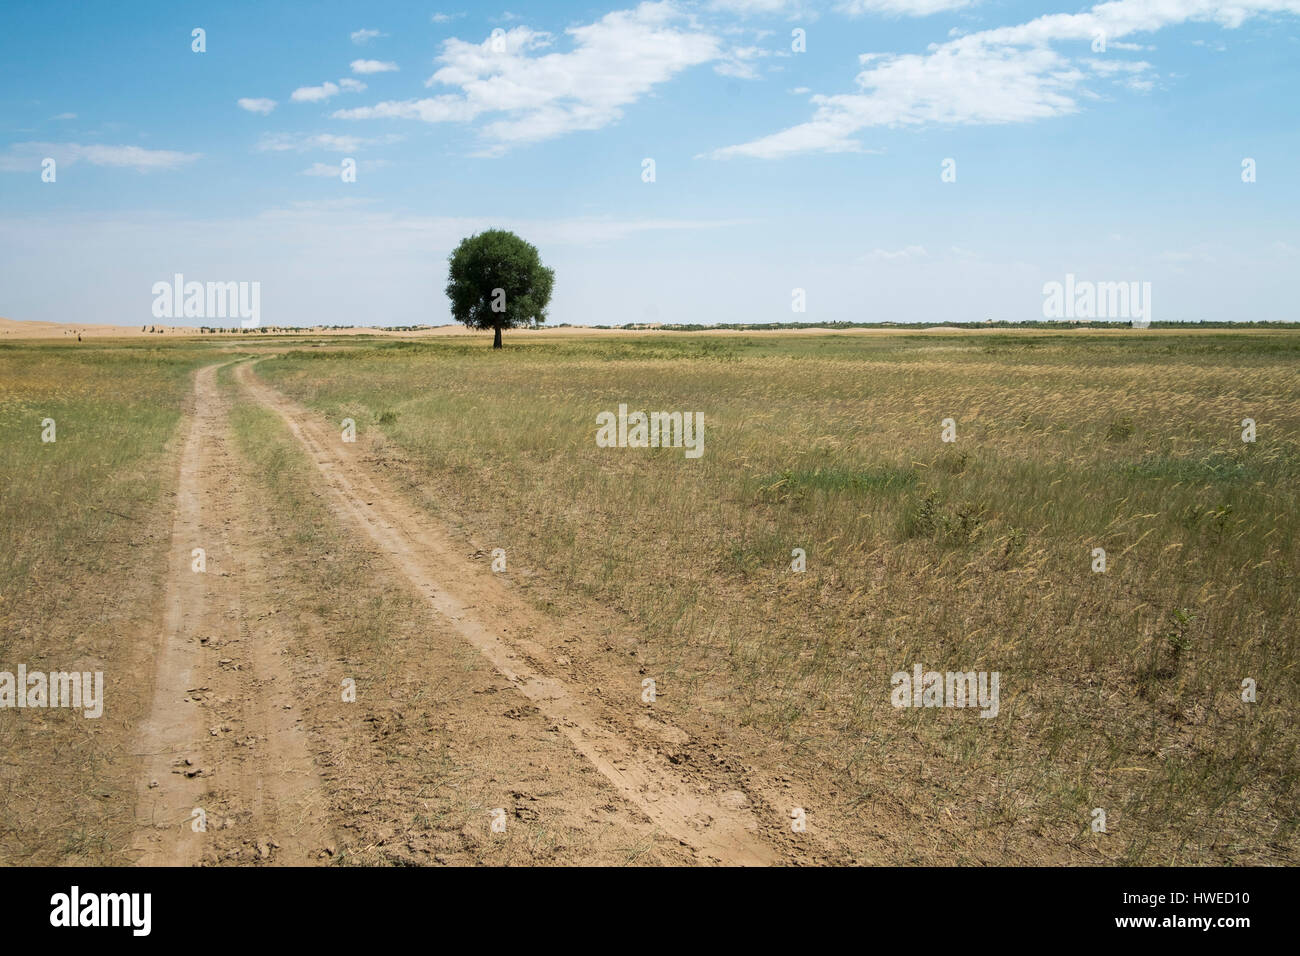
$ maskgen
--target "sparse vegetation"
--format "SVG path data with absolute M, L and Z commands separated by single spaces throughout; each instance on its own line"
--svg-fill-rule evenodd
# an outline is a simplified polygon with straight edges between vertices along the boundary
M 261 339 L 257 374 L 331 422 L 356 420 L 362 460 L 401 485 L 430 517 L 509 555 L 512 580 L 544 616 L 630 637 L 573 646 L 603 682 L 652 675 L 663 693 L 655 712 L 754 766 L 780 766 L 836 825 L 847 853 L 870 831 L 878 862 L 1296 863 L 1300 742 L 1295 719 L 1300 455 L 1294 332 L 1043 333 L 529 337 L 505 355 L 470 337 L 418 341 Z M 0 549 L 0 619 L 9 660 L 101 663 L 119 673 L 114 712 L 135 720 L 149 698 L 139 634 L 155 622 L 177 434 L 194 367 L 218 360 L 222 346 L 149 340 L 84 346 L 0 345 L 5 548 Z M 275 600 L 293 611 L 305 661 L 349 660 L 359 676 L 394 687 L 375 712 L 376 736 L 348 742 L 358 760 L 429 732 L 430 711 L 402 703 L 426 692 L 404 675 L 429 653 L 417 601 L 356 550 L 352 532 L 323 515 L 310 464 L 271 415 L 239 402 L 232 417 L 237 450 L 276 513 L 259 546 L 290 551 L 273 561 Z M 2 860 L 119 862 L 133 826 L 130 765 L 111 721 L 87 727 L 52 711 L 40 731 L 78 758 L 51 771 L 19 737 L 37 725 L 0 724 L 11 759 L 0 773 Z M 913 667 L 1001 672 L 1000 716 L 891 707 L 890 674 Z M 705 454 L 692 462 L 674 450 L 596 448 L 595 413 L 617 405 L 702 412 Z M 434 805 L 376 791 L 417 850 L 380 854 L 349 844 L 340 860 L 419 863 L 501 791 L 483 788 L 458 801 Z M 582 824 L 543 822 L 496 860 L 536 861 L 581 838 Z M 475 780 L 462 753 L 427 751 L 428 787 Z M 1101 805 L 1111 821 L 1104 838 L 1088 831 L 1088 812 Z M 40 444 L 40 419 L 58 420 L 58 445 Z M 959 441 L 940 443 L 940 421 L 955 418 Z M 1257 442 L 1241 442 L 1241 418 L 1259 422 Z M 487 848 L 461 840 L 453 851 L 468 861 Z M 653 862 L 659 855 L 630 842 L 627 858 Z M 1240 699 L 1244 679 L 1259 685 L 1257 703 Z M 806 572 L 791 570 L 792 550 L 806 551 Z M 1096 548 L 1108 555 L 1104 574 L 1089 564 Z M 356 600 L 328 600 L 346 581 Z M 438 673 L 463 670 L 450 655 Z
M 945 829 L 955 858 L 1008 862 L 1062 859 L 1126 862 L 1295 862 L 1297 805 L 1295 694 L 1297 525 L 1297 380 L 1290 359 L 1300 342 L 1292 333 L 1128 332 L 1121 335 L 985 334 L 652 337 L 526 342 L 505 361 L 453 341 L 367 347 L 347 354 L 298 352 L 263 364 L 261 374 L 330 418 L 399 412 L 376 443 L 434 515 L 453 516 L 535 573 L 531 590 L 543 606 L 580 599 L 620 608 L 643 630 L 647 670 L 678 691 L 667 706 L 677 713 L 694 709 L 784 743 L 788 759 L 862 810 L 881 792 L 925 810 L 926 825 Z M 889 675 L 916 664 L 1001 671 L 1005 689 L 1002 716 L 986 724 L 889 706 Z M 622 400 L 635 407 L 698 409 L 706 415 L 706 455 L 691 464 L 666 451 L 595 448 L 594 413 Z M 1094 805 L 1127 822 L 1099 841 L 1078 827 Z M 1243 447 L 1236 423 L 1247 413 L 1263 422 L 1258 444 Z M 1239 700 L 1244 676 L 1271 688 L 1252 706 Z M 959 421 L 958 443 L 939 444 L 940 419 Z M 964 824 L 943 824 L 940 806 L 967 807 Z M 807 549 L 807 573 L 790 572 L 790 550 Z M 1106 573 L 1090 571 L 1091 548 L 1108 550 Z

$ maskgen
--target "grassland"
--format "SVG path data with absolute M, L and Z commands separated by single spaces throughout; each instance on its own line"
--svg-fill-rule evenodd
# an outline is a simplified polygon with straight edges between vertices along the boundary
M 429 516 L 483 548 L 506 548 L 511 579 L 557 631 L 584 620 L 585 674 L 608 687 L 653 676 L 661 692 L 655 710 L 705 743 L 694 750 L 798 784 L 836 859 L 896 863 L 1297 863 L 1297 479 L 1300 475 L 1300 332 L 1144 331 L 518 336 L 495 355 L 481 336 L 408 341 L 267 336 L 255 374 L 333 423 L 356 420 L 361 461 L 399 483 Z M 126 862 L 138 772 L 130 744 L 149 707 L 179 443 L 196 367 L 233 357 L 209 342 L 182 340 L 0 345 L 0 667 L 105 670 L 113 697 L 99 722 L 61 711 L 0 712 L 0 863 Z M 243 584 L 248 620 L 282 620 L 302 682 L 353 675 L 367 691 L 364 724 L 325 701 L 306 706 L 303 723 L 337 823 L 355 836 L 344 863 L 608 861 L 677 862 L 682 851 L 623 822 L 601 830 L 607 796 L 535 712 L 484 703 L 511 696 L 368 547 L 325 512 L 312 468 L 275 416 L 243 397 L 224 370 L 244 524 L 269 578 Z M 1001 712 L 892 707 L 890 676 L 914 667 L 1001 673 Z M 596 414 L 618 408 L 702 413 L 705 451 L 596 447 Z M 487 841 L 477 820 L 524 790 L 535 815 L 500 845 Z M 56 420 L 57 442 L 41 442 L 43 419 Z M 957 441 L 941 442 L 941 421 L 955 419 Z M 806 572 L 791 570 L 793 549 L 807 551 Z M 1106 572 L 1093 572 L 1093 549 L 1106 549 Z M 1257 422 L 1256 441 L 1242 442 L 1244 418 Z M 1096 807 L 1106 811 L 1106 833 L 1092 831 Z M 1257 701 L 1242 701 L 1245 678 L 1257 684 Z
M 202 351 L 184 346 L 118 342 L 79 346 L 38 344 L 0 345 L 0 656 L 0 669 L 103 671 L 114 696 L 101 720 L 87 720 L 67 710 L 0 712 L 0 863 L 117 862 L 134 829 L 133 761 L 122 746 L 147 701 L 147 682 L 134 693 L 126 675 L 144 673 L 145 648 L 135 640 L 157 614 L 157 588 L 164 571 L 175 435 L 190 388 L 190 372 L 203 358 Z M 46 419 L 54 420 L 53 441 L 42 441 Z
M 219 377 L 233 399 L 231 430 L 255 498 L 275 504 L 262 510 L 258 546 L 270 556 L 266 586 L 278 599 L 265 612 L 285 615 L 292 629 L 289 644 L 301 686 L 337 686 L 342 676 L 356 681 L 359 705 L 308 697 L 311 744 L 330 800 L 330 818 L 347 822 L 333 862 L 345 865 L 535 865 L 579 862 L 606 865 L 687 863 L 674 842 L 605 825 L 591 827 L 588 809 L 611 799 L 580 759 L 536 714 L 486 713 L 476 702 L 498 695 L 511 700 L 510 687 L 439 621 L 405 582 L 388 572 L 382 555 L 328 511 L 314 466 L 274 414 L 238 391 L 225 367 Z M 527 793 L 527 811 L 497 838 L 481 824 L 490 808 L 510 805 Z
M 259 375 L 334 421 L 354 417 L 375 458 L 403 478 L 429 511 L 506 550 L 539 605 L 563 612 L 590 605 L 635 623 L 670 712 L 702 714 L 757 747 L 766 742 L 849 817 L 889 807 L 893 820 L 881 851 L 892 862 L 1297 862 L 1296 610 L 1299 334 L 1132 332 L 648 337 L 527 342 L 495 355 L 473 340 L 298 350 L 260 364 Z M 1002 676 L 1001 713 L 989 721 L 968 710 L 893 709 L 889 676 L 918 664 L 937 670 L 997 670 Z M 632 409 L 703 412 L 706 453 L 692 462 L 678 449 L 597 449 L 595 416 L 625 403 Z M 792 549 L 807 550 L 807 572 L 791 572 Z M 1242 443 L 1242 419 L 1258 422 L 1258 441 Z M 942 419 L 956 420 L 957 442 L 940 441 Z M 1107 833 L 1092 832 L 1093 808 L 1106 810 Z M 1092 549 L 1106 549 L 1107 571 L 1092 572 Z M 1241 700 L 1243 679 L 1258 683 L 1256 703 Z

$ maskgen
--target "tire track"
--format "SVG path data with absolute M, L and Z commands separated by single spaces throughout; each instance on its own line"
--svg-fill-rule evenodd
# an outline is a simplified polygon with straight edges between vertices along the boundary
M 196 373 L 192 415 L 180 462 L 166 586 L 164 627 L 157 653 L 151 714 L 139 729 L 136 752 L 144 757 L 137 807 L 137 853 L 145 865 L 187 865 L 201 862 L 312 862 L 318 848 L 331 840 L 322 813 L 322 788 L 294 707 L 300 697 L 271 631 L 264 626 L 256 610 L 274 606 L 263 555 L 252 543 L 252 499 L 227 444 L 230 402 L 216 385 L 217 366 L 205 366 Z M 206 571 L 193 570 L 194 548 L 203 548 Z M 205 829 L 196 831 L 192 825 L 195 808 L 206 814 Z
M 202 841 L 186 824 L 203 791 L 202 781 L 182 773 L 173 774 L 174 764 L 194 761 L 203 726 L 197 708 L 186 701 L 188 692 L 195 687 L 202 656 L 192 633 L 207 609 L 207 595 L 199 576 L 191 571 L 190 550 L 200 538 L 200 473 L 204 433 L 212 428 L 197 397 L 203 380 L 216 374 L 209 367 L 196 373 L 196 393 L 187 436 L 181 453 L 165 589 L 163 629 L 156 653 L 152 703 L 148 717 L 139 727 L 135 752 L 143 758 L 142 776 L 138 790 L 136 852 L 144 865 L 187 865 L 198 861 Z
M 728 865 L 768 865 L 779 857 L 761 838 L 757 821 L 750 811 L 725 806 L 711 789 L 677 769 L 655 749 L 626 740 L 602 702 L 584 690 L 549 675 L 529 659 L 523 647 L 501 636 L 532 621 L 545 628 L 534 611 L 467 560 L 412 504 L 387 487 L 348 454 L 347 446 L 301 407 L 258 379 L 246 363 L 235 368 L 235 377 L 253 397 L 277 413 L 311 457 L 325 479 L 331 510 L 369 536 L 436 611 L 492 664 L 510 684 L 537 707 L 622 796 L 648 816 L 664 832 L 712 860 Z

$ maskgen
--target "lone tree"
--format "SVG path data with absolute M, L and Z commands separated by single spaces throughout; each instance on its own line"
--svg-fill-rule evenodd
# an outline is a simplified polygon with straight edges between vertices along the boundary
M 511 232 L 493 229 L 465 238 L 449 257 L 449 276 L 446 291 L 453 317 L 470 328 L 495 330 L 494 349 L 502 348 L 502 330 L 545 321 L 545 312 L 551 296 L 554 279 L 554 271 L 543 266 L 536 248 Z

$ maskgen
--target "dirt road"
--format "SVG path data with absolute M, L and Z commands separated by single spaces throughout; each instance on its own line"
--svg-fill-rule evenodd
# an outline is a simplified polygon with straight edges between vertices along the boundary
M 218 386 L 216 365 L 198 371 L 179 471 L 162 628 L 149 718 L 139 729 L 135 751 L 141 759 L 135 853 L 142 864 L 299 864 L 337 861 L 338 845 L 358 834 L 354 859 L 477 863 L 490 845 L 488 807 L 472 794 L 504 792 L 516 821 L 542 820 L 532 833 L 568 832 L 556 861 L 604 863 L 638 859 L 649 846 L 656 862 L 764 865 L 790 855 L 777 843 L 788 815 L 777 796 L 722 788 L 698 769 L 674 764 L 664 741 L 685 742 L 689 735 L 648 715 L 636 694 L 594 687 L 566 675 L 537 637 L 551 625 L 355 455 L 358 448 L 257 378 L 249 364 L 239 364 L 232 375 L 244 395 L 278 414 L 316 469 L 314 495 L 358 546 L 373 550 L 373 581 L 400 582 L 418 608 L 414 639 L 394 636 L 381 661 L 331 659 L 328 635 L 301 624 L 306 570 L 293 571 L 282 532 L 249 466 L 232 447 L 231 410 L 237 390 Z M 389 682 L 387 692 L 352 710 L 336 700 L 339 668 Z M 455 806 L 471 806 L 473 822 L 440 836 L 426 818 L 446 819 Z M 435 700 L 413 719 L 410 704 L 432 687 Z M 427 763 L 452 768 L 431 784 Z M 466 653 L 487 666 L 478 674 L 462 661 Z M 503 711 L 501 694 L 518 700 Z M 318 558 L 300 555 L 304 567 Z
M 139 862 L 146 864 L 193 864 L 202 859 L 258 859 L 300 864 L 315 860 L 320 849 L 332 840 L 325 823 L 321 787 L 294 705 L 297 695 L 286 665 L 249 604 L 270 602 L 262 553 L 246 544 L 252 539 L 247 483 L 228 448 L 229 398 L 215 387 L 216 366 L 198 370 L 188 435 L 181 457 L 165 599 L 166 619 L 158 654 L 151 715 L 140 731 L 137 751 L 145 760 L 137 808 Z
M 665 832 L 710 860 L 726 864 L 759 865 L 773 862 L 778 858 L 759 833 L 760 825 L 752 809 L 724 805 L 722 793 L 711 793 L 703 782 L 672 765 L 657 746 L 663 737 L 681 733 L 661 723 L 630 736 L 627 731 L 639 709 L 635 700 L 625 700 L 620 708 L 546 669 L 540 647 L 520 636 L 546 625 L 530 607 L 495 581 L 480 563 L 474 563 L 408 501 L 372 474 L 349 451 L 356 448 L 325 428 L 309 414 L 258 379 L 247 364 L 237 368 L 235 377 L 261 402 L 276 411 L 319 468 L 329 489 L 331 510 L 381 547 L 391 562 L 462 639 L 476 648 L 521 696 L 536 706 L 620 794 Z

